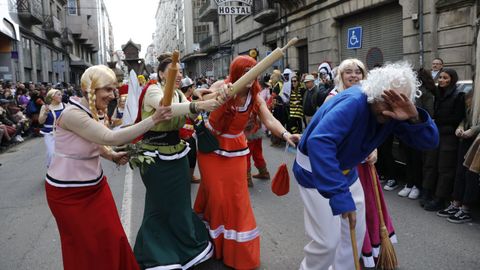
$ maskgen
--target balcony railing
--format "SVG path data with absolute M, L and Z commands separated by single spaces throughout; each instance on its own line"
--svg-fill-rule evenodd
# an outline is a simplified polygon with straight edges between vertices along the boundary
M 254 20 L 262 24 L 269 24 L 274 22 L 278 15 L 278 12 L 269 1 L 265 0 L 254 0 L 253 6 L 252 9 L 252 13 L 254 16 Z
M 200 8 L 199 13 L 199 21 L 202 22 L 208 22 L 218 20 L 217 7 L 217 6 L 214 0 L 207 0 L 205 4 Z
M 43 19 L 42 10 L 42 1 L 40 0 L 17 0 L 16 2 L 18 15 L 20 20 L 22 20 L 22 22 L 27 24 L 32 25 L 42 24 Z
M 58 20 L 55 16 L 49 15 L 45 15 L 47 16 L 44 16 L 43 28 L 45 32 L 46 35 L 52 37 L 60 37 L 62 34 L 62 26 L 60 20 Z
M 66 46 L 70 46 L 73 45 L 73 40 L 72 31 L 67 27 L 65 27 L 62 32 L 61 39 L 61 41 L 62 45 Z
M 205 51 L 213 47 L 215 47 L 219 46 L 219 35 L 209 35 L 209 36 L 199 42 L 200 48 L 203 51 Z

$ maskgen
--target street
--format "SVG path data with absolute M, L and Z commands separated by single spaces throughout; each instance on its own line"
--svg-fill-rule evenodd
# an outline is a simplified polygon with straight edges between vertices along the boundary
M 60 241 L 55 221 L 49 209 L 45 198 L 44 183 L 45 167 L 44 163 L 45 147 L 42 138 L 34 138 L 14 147 L 0 155 L 0 189 L 2 193 L 0 197 L 0 270 L 15 269 L 62 269 Z M 386 198 L 399 241 L 395 247 L 401 270 L 458 269 L 477 269 L 480 262 L 480 227 L 478 209 L 474 212 L 474 222 L 460 225 L 450 223 L 431 212 L 427 212 L 420 208 L 418 202 L 397 196 L 398 189 L 392 192 L 385 192 Z M 258 224 L 261 230 L 261 269 L 289 270 L 297 269 L 303 257 L 303 247 L 308 241 L 304 234 L 303 215 L 303 207 L 296 184 L 290 169 L 291 185 L 290 194 L 279 198 L 270 191 L 270 181 L 254 180 L 254 187 L 250 189 L 252 202 Z M 103 165 L 116 202 L 118 210 L 131 243 L 133 242 L 142 218 L 145 191 L 138 172 L 126 173 L 126 166 L 118 168 L 111 162 L 105 161 Z M 269 140 L 263 140 L 264 154 L 272 177 L 282 160 L 283 149 L 270 147 Z M 227 269 L 220 262 L 210 261 L 196 269 Z M 288 152 L 289 169 L 293 161 L 295 155 Z M 192 185 L 192 202 L 194 199 L 198 185 Z

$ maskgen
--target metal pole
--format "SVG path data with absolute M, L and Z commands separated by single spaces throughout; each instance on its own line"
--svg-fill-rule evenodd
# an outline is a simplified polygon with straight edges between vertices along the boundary
M 419 64 L 422 69 L 424 65 L 424 33 L 423 35 L 424 29 L 424 23 L 423 18 L 424 20 L 423 11 L 423 0 L 418 0 L 418 4 L 419 24 Z

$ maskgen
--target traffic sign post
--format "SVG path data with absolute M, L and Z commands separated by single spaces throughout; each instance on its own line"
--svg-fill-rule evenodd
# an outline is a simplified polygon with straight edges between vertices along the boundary
M 358 27 L 353 27 L 348 29 L 347 36 L 347 49 L 358 49 L 362 47 L 362 35 L 363 31 L 361 26 L 356 26 Z

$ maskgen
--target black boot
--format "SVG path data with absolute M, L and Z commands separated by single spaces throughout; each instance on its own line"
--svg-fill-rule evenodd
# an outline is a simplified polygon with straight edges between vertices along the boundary
M 443 200 L 437 198 L 430 201 L 425 204 L 424 209 L 427 211 L 438 211 L 444 209 L 445 205 Z
M 426 203 L 432 200 L 433 199 L 431 191 L 428 189 L 424 188 L 422 191 L 422 194 L 419 202 L 421 207 L 424 208 Z

